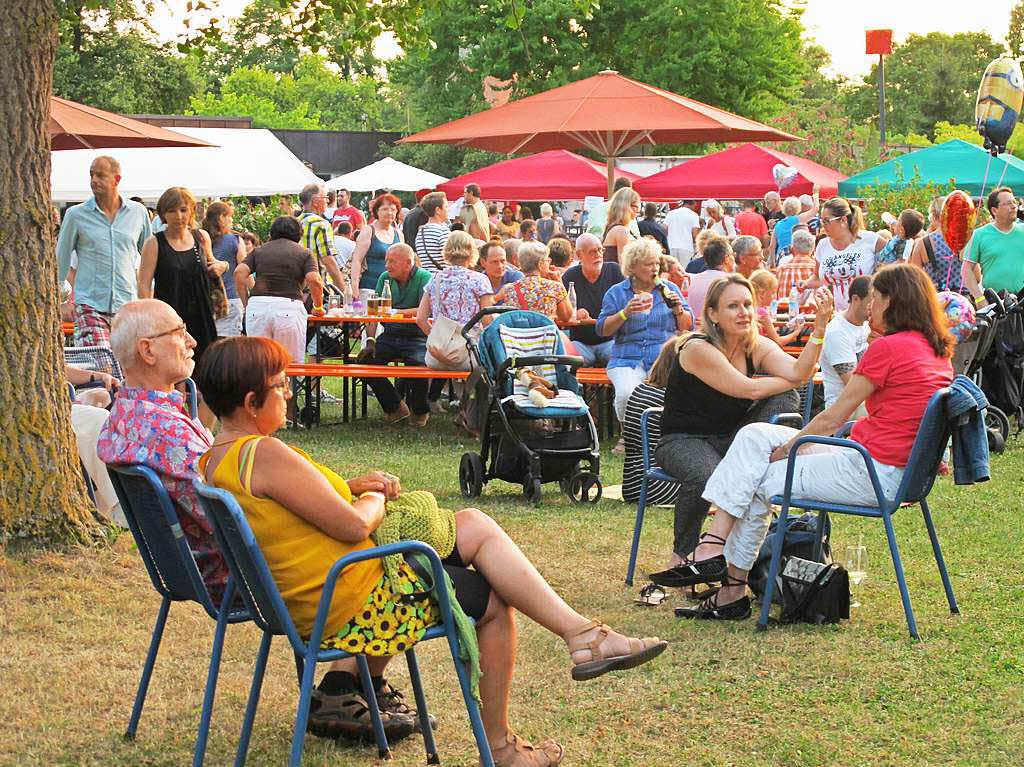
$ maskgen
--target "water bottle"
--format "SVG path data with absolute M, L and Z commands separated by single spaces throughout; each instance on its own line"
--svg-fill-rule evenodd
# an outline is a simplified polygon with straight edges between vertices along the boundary
M 342 298 L 343 303 L 342 305 L 343 313 L 348 315 L 352 314 L 353 304 L 353 298 L 350 283 L 346 281 L 343 287 Z
M 575 289 L 574 282 L 570 282 L 567 294 L 567 298 L 570 305 L 573 311 L 575 318 L 575 313 L 577 310 L 577 297 Z
M 382 288 L 379 312 L 380 316 L 389 316 L 391 313 L 392 298 L 389 280 L 385 280 Z
M 770 304 L 769 313 L 771 318 L 774 320 L 778 317 L 778 305 L 779 303 L 777 298 L 773 298 Z
M 794 286 L 791 290 L 788 302 L 788 311 L 789 319 L 792 320 L 796 318 L 800 308 L 800 299 L 799 301 L 800 294 L 799 290 Z

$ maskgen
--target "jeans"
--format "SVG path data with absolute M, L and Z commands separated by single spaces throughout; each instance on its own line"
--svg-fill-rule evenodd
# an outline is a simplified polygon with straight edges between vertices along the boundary
M 673 551 L 684 558 L 695 548 L 710 505 L 703 497 L 706 484 L 732 443 L 735 433 L 720 435 L 704 435 L 677 433 L 663 436 L 655 451 L 655 460 L 666 472 L 680 481 L 680 487 L 675 506 Z M 799 399 L 795 391 L 791 390 L 761 401 L 750 411 L 741 426 L 751 423 L 768 421 L 774 415 L 786 412 L 798 412 Z
M 602 367 L 606 366 L 609 360 L 614 340 L 610 339 L 600 344 L 592 345 L 588 345 L 578 341 L 571 341 L 574 347 L 577 355 L 583 358 L 584 362 L 584 367 Z
M 384 331 L 376 340 L 374 355 L 367 363 L 372 364 L 385 364 L 397 360 L 409 365 L 423 366 L 426 349 L 426 337 L 402 336 Z M 370 387 L 384 412 L 390 414 L 399 409 L 402 399 L 391 380 L 386 378 L 369 378 L 364 380 L 364 384 Z M 429 412 L 427 400 L 428 379 L 408 379 L 403 381 L 406 402 L 413 414 L 421 415 Z

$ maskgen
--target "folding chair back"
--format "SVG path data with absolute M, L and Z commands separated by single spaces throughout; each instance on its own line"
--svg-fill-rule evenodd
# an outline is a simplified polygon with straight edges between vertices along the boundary
M 951 429 L 947 415 L 947 401 L 950 394 L 950 388 L 943 388 L 932 395 L 924 414 L 902 480 L 894 500 L 894 506 L 907 502 L 918 502 L 927 496 L 935 480 L 939 466 L 951 436 Z
M 123 373 L 110 347 L 92 346 L 69 346 L 63 348 L 66 363 L 93 371 L 108 373 L 119 379 L 123 379 Z

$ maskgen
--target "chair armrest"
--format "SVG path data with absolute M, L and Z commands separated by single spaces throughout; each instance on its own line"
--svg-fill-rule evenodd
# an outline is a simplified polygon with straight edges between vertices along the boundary
M 786 477 L 782 496 L 788 500 L 792 495 L 792 483 L 798 450 L 804 444 L 821 444 L 856 450 L 864 459 L 870 479 L 878 501 L 879 508 L 883 508 L 889 503 L 881 489 L 873 459 L 870 454 L 864 446 L 852 440 L 827 436 L 811 435 L 806 435 L 795 440 L 787 458 L 787 466 Z
M 663 406 L 656 406 L 645 409 L 641 415 L 640 426 L 642 461 L 643 470 L 645 474 L 650 470 L 651 464 L 650 457 L 649 434 L 648 430 L 649 426 L 649 421 L 653 414 L 661 414 L 665 411 Z
M 804 424 L 801 414 L 789 412 L 791 413 L 779 413 L 773 416 L 769 419 L 769 423 L 775 425 L 787 425 L 798 429 L 802 428 Z

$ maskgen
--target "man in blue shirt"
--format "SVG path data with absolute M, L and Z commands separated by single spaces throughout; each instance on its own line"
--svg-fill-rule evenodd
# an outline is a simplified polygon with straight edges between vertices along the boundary
M 90 185 L 94 196 L 85 202 L 70 208 L 66 213 L 57 243 L 58 283 L 63 283 L 69 272 L 73 252 L 78 255 L 75 278 L 74 343 L 81 346 L 109 346 L 110 324 L 113 316 L 121 306 L 137 298 L 137 272 L 141 258 L 141 248 L 151 234 L 150 218 L 144 205 L 124 198 L 119 194 L 120 166 L 117 160 L 108 156 L 100 156 L 94 159 L 90 167 Z

